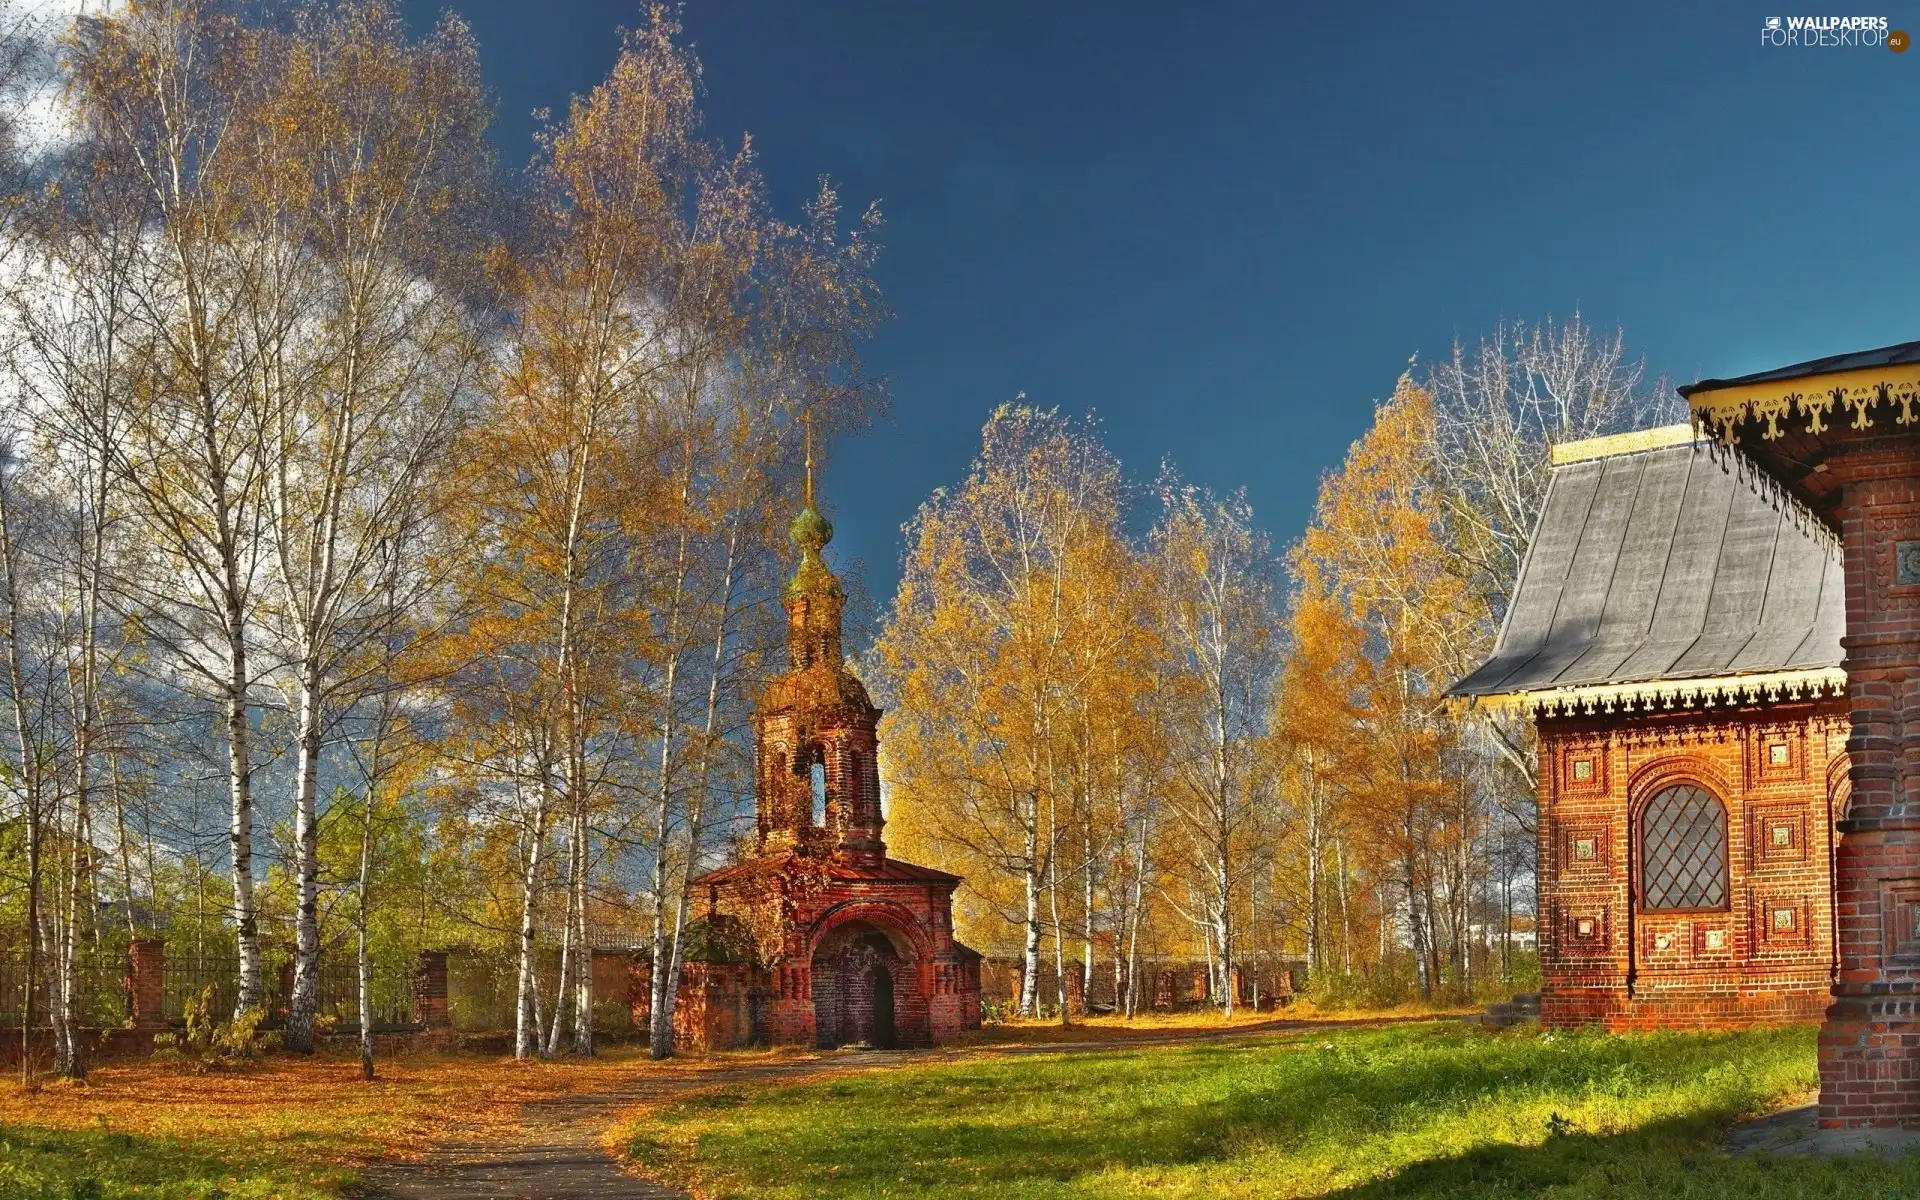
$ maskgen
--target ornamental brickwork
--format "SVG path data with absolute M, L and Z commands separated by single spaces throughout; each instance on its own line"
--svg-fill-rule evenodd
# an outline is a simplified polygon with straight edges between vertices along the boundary
M 1596 1022 L 1613 1029 L 1734 1026 L 1760 1022 L 1819 1019 L 1834 973 L 1833 830 L 1847 800 L 1845 700 L 1829 699 L 1807 703 L 1686 712 L 1619 713 L 1587 718 L 1545 718 L 1540 721 L 1539 884 L 1543 1023 L 1558 1027 Z M 1663 798 L 1688 805 L 1691 855 L 1674 856 L 1673 828 L 1649 809 Z
M 1845 657 L 1852 725 L 1848 746 L 1852 794 L 1835 852 L 1838 969 L 1820 1038 L 1819 1122 L 1826 1127 L 1920 1125 L 1920 435 L 1913 410 L 1920 395 L 1920 341 L 1828 358 L 1728 380 L 1705 380 L 1682 389 L 1699 425 L 1740 446 L 1788 493 L 1840 534 L 1845 580 Z
M 1842 489 L 1837 511 L 1846 563 L 1848 606 L 1847 660 L 1853 721 L 1851 744 L 1853 800 L 1845 821 L 1837 858 L 1839 921 L 1839 975 L 1821 1039 L 1820 1121 L 1827 1126 L 1920 1122 L 1920 915 L 1920 580 L 1899 561 L 1902 546 L 1920 542 L 1920 451 L 1911 435 L 1888 437 L 1854 434 L 1832 467 Z

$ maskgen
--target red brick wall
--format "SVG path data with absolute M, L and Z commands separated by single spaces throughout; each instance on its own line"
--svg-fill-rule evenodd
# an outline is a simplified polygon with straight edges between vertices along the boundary
M 1815 1020 L 1825 1008 L 1834 962 L 1832 855 L 1834 802 L 1844 802 L 1846 704 L 1840 699 L 1679 713 L 1661 712 L 1542 720 L 1539 800 L 1542 1021 L 1556 1027 L 1597 1021 L 1610 1028 L 1732 1026 L 1762 1021 Z M 1671 785 L 1701 785 L 1726 807 L 1729 888 L 1725 907 L 1709 912 L 1649 911 L 1639 904 L 1638 818 L 1647 800 Z
M 981 1028 L 981 958 L 969 955 L 958 955 L 951 961 L 934 963 L 933 968 L 933 992 L 928 1002 L 928 1016 L 931 1039 L 935 1045 L 948 1041 L 966 1030 Z
M 704 1052 L 746 1044 L 751 1039 L 751 970 L 743 965 L 715 964 L 685 964 L 682 970 L 679 993 L 674 1005 L 675 1045 Z
M 884 852 L 881 839 L 884 822 L 879 799 L 874 719 L 871 715 L 834 709 L 829 714 L 780 712 L 761 717 L 757 733 L 761 776 L 758 787 L 762 847 L 778 848 L 795 840 L 812 844 L 816 837 L 822 847 L 840 847 L 846 857 L 877 864 Z M 824 828 L 812 829 L 809 753 L 816 747 L 824 754 L 828 799 Z
M 893 947 L 887 962 L 892 977 L 896 1044 L 902 1047 L 936 1045 L 980 1024 L 980 961 L 951 937 L 951 884 L 888 878 L 884 867 L 870 869 L 842 862 L 839 876 L 823 886 L 796 891 L 783 906 L 784 952 L 780 962 L 754 970 L 748 986 L 761 994 L 759 1022 L 737 1024 L 730 1039 L 711 1040 L 712 1049 L 743 1044 L 756 1035 L 776 1044 L 817 1045 L 823 1041 L 815 1010 L 832 1022 L 824 1040 L 830 1045 L 871 1026 L 871 993 L 842 979 L 840 956 L 848 944 L 871 931 L 885 934 Z M 751 920 L 756 909 L 765 904 L 764 883 L 758 879 L 709 885 L 713 911 Z M 859 1009 L 849 1026 L 841 1016 L 849 1008 Z

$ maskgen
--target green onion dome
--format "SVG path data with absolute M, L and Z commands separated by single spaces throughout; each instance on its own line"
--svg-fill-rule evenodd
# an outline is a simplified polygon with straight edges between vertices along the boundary
M 816 553 L 831 541 L 834 532 L 831 524 L 822 516 L 809 498 L 805 506 L 790 524 L 789 533 L 790 540 L 804 552 Z

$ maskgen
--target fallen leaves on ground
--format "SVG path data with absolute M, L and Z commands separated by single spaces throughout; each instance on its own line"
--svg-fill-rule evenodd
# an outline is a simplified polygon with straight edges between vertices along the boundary
M 275 1139 L 304 1158 L 351 1163 L 424 1154 L 433 1142 L 444 1138 L 505 1136 L 518 1127 L 522 1104 L 570 1094 L 614 1089 L 637 1072 L 696 1073 L 738 1061 L 733 1055 L 651 1062 L 642 1051 L 619 1047 L 592 1058 L 542 1062 L 443 1054 L 402 1055 L 381 1061 L 375 1081 L 361 1081 L 358 1057 L 270 1055 L 199 1074 L 182 1063 L 160 1060 L 111 1061 L 94 1066 L 85 1085 L 49 1082 L 29 1093 L 16 1078 L 0 1082 L 0 1108 L 8 1125 L 121 1133 L 233 1143 Z

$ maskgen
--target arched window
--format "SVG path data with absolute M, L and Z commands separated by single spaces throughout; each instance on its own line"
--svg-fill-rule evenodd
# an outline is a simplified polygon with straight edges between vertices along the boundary
M 811 823 L 817 828 L 825 827 L 827 807 L 827 776 L 823 753 L 816 750 L 813 756 L 810 771 Z
M 1725 809 L 1718 800 L 1698 785 L 1684 784 L 1664 789 L 1647 802 L 1640 819 L 1641 907 L 1651 910 L 1693 910 L 1726 908 L 1729 895 L 1727 818 Z

